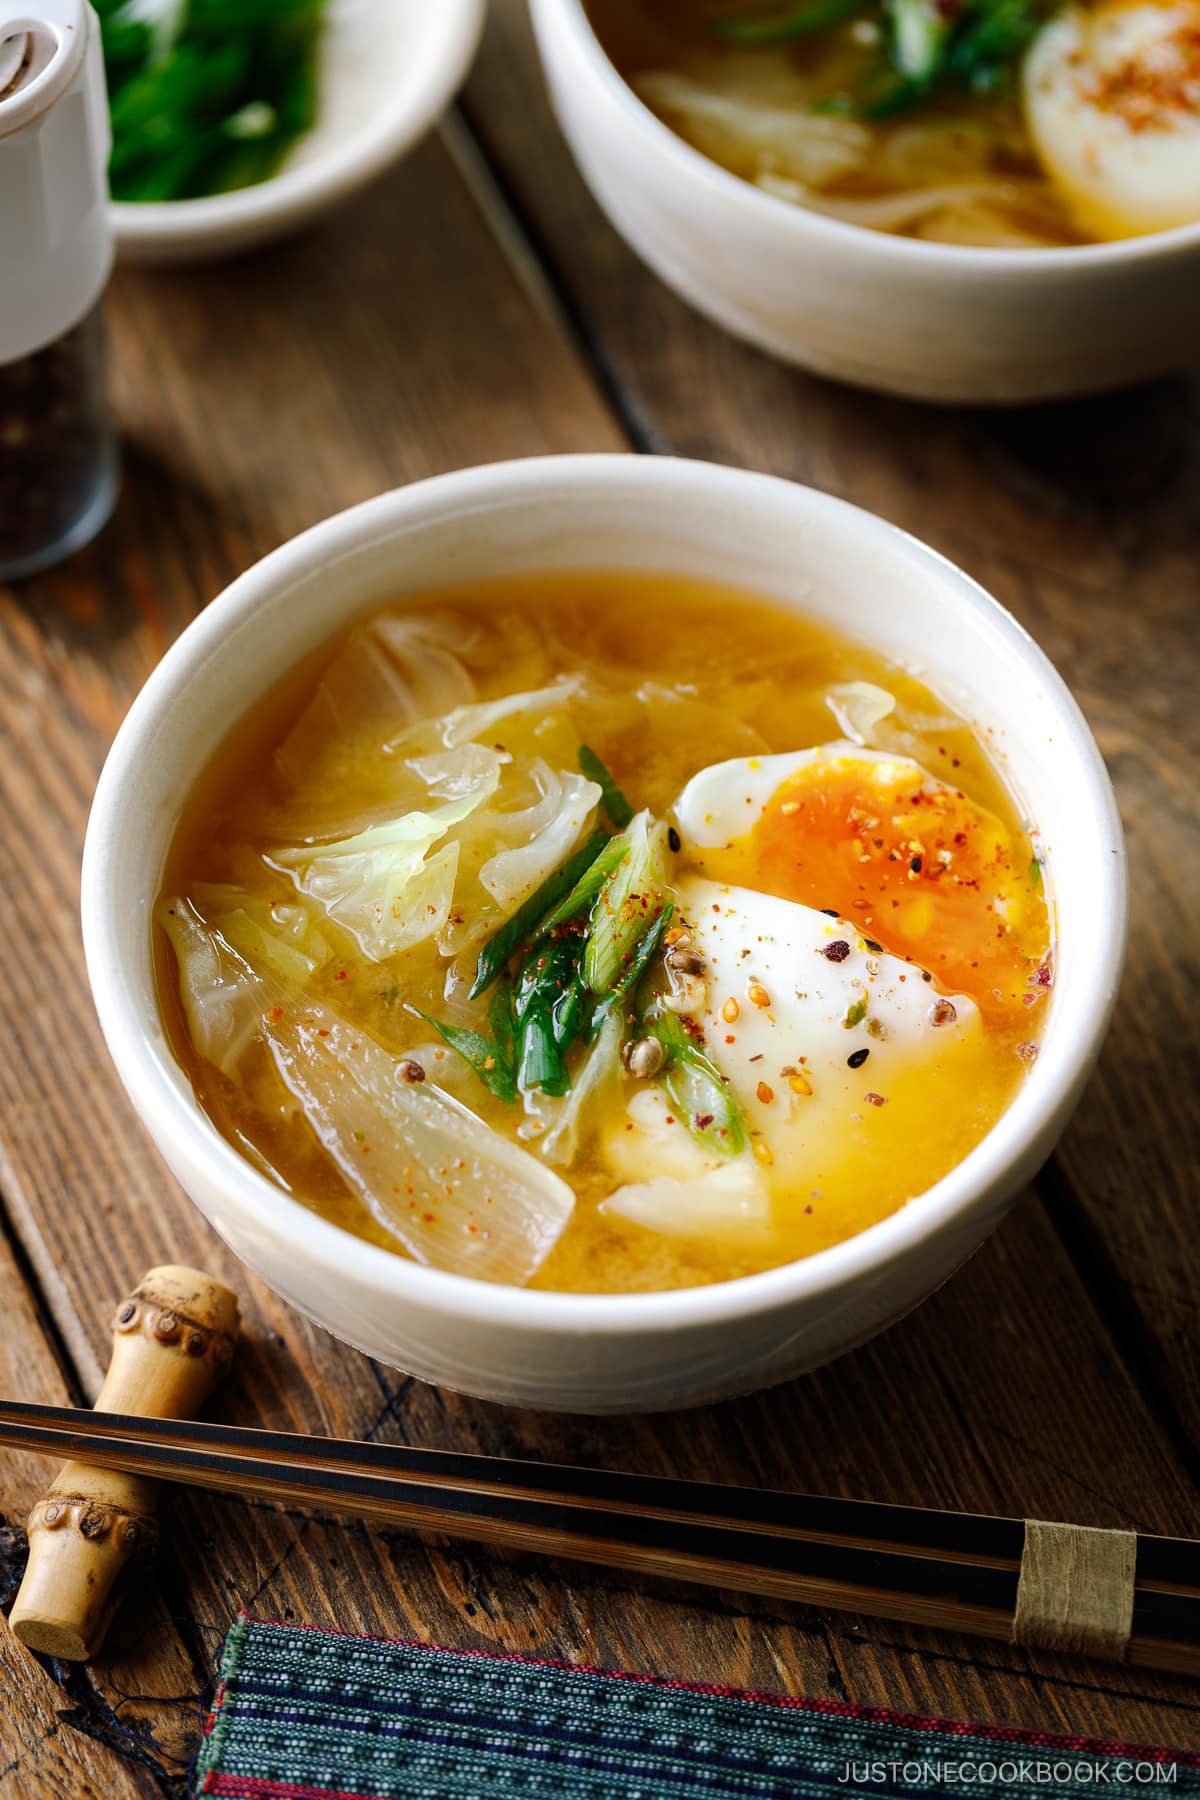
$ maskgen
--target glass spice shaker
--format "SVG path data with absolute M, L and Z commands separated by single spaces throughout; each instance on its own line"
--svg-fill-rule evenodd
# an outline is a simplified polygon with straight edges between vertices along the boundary
M 104 336 L 99 304 L 113 261 L 106 178 L 110 131 L 98 20 L 85 0 L 0 0 L 0 580 L 23 577 L 60 560 L 95 536 L 113 509 L 117 483 L 116 438 L 106 399 Z

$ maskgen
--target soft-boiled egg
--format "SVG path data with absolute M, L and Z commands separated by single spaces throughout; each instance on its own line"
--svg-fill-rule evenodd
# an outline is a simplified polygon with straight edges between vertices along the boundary
M 728 1083 L 749 1129 L 751 1170 L 706 1185 L 701 1213 L 705 1232 L 712 1232 L 723 1208 L 726 1233 L 761 1232 L 770 1222 L 762 1197 L 772 1185 L 774 1169 L 789 1189 L 810 1180 L 820 1185 L 860 1154 L 899 1158 L 926 1118 L 947 1107 L 937 1078 L 957 1073 L 967 1091 L 977 1075 L 983 1032 L 979 1010 L 966 994 L 941 995 L 919 969 L 870 945 L 852 925 L 806 905 L 689 875 L 678 884 L 677 915 L 704 966 L 702 1002 L 689 1017 L 706 1054 Z M 662 1087 L 640 1087 L 606 1134 L 602 1152 L 617 1177 L 636 1186 L 636 1194 L 616 1193 L 604 1210 L 673 1234 L 700 1229 L 679 1186 L 728 1165 L 697 1141 Z
M 944 994 L 959 990 L 976 1000 L 986 1017 L 1016 1018 L 1040 996 L 1050 976 L 1040 959 L 1047 933 L 1040 867 L 999 818 L 907 758 L 841 741 L 793 753 L 738 759 L 710 766 L 690 780 L 673 809 L 685 855 L 704 875 L 845 916 L 878 955 L 880 947 L 929 971 Z
M 1200 0 L 1110 0 L 1110 4 L 1069 6 L 1042 29 L 1026 57 L 1023 70 L 1024 105 L 1030 135 L 1045 172 L 1065 196 L 1083 230 L 1106 239 L 1133 236 L 1200 220 Z

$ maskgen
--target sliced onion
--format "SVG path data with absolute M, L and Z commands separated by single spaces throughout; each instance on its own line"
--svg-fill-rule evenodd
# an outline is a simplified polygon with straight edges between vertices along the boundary
M 570 1186 L 522 1148 L 509 1142 L 462 1105 L 426 1082 L 406 1082 L 395 1059 L 371 1038 L 324 1009 L 299 1000 L 286 1007 L 271 1007 L 261 1024 L 281 1079 L 302 1105 L 308 1123 L 350 1187 L 415 1260 L 457 1274 L 521 1286 L 536 1273 L 561 1236 L 575 1207 Z

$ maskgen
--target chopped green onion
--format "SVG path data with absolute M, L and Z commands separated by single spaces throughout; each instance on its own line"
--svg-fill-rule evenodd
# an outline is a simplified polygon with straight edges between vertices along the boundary
M 924 83 L 929 81 L 937 70 L 954 22 L 953 15 L 938 4 L 938 0 L 888 0 L 891 29 L 890 54 L 892 63 L 902 76 L 911 81 Z
M 582 969 L 587 986 L 600 997 L 612 990 L 628 967 L 646 927 L 662 911 L 665 883 L 665 828 L 660 824 L 651 825 L 648 812 L 639 813 L 628 828 L 629 853 L 600 888 L 589 917 L 589 932 L 583 952 Z
M 595 1035 L 607 1014 L 641 979 L 654 955 L 659 948 L 674 912 L 674 899 L 668 899 L 661 912 L 644 934 L 636 948 L 628 968 L 609 995 L 600 1004 L 592 1016 L 591 1035 Z
M 516 1100 L 516 1086 L 511 1059 L 504 1056 L 499 1045 L 479 1030 L 450 1025 L 413 1006 L 411 1010 L 432 1026 L 439 1035 L 469 1066 L 489 1091 L 502 1101 L 511 1104 Z
M 555 1040 L 564 1053 L 572 1046 L 581 1034 L 586 991 L 577 968 L 571 979 L 551 1008 L 551 1019 Z
M 501 981 L 494 989 L 489 1007 L 489 1016 L 498 1062 L 511 1071 L 515 1061 L 515 1028 L 513 995 L 511 985 L 506 981 Z
M 549 1095 L 560 1096 L 569 1091 L 570 1082 L 562 1052 L 556 1040 L 551 1019 L 543 1011 L 529 1011 L 521 1027 L 520 1058 L 517 1073 L 517 1084 L 522 1092 L 540 1089 Z
M 173 200 L 208 195 L 259 182 L 274 174 L 296 139 L 311 128 L 317 114 L 316 62 L 327 0 L 164 0 L 135 6 L 132 0 L 97 0 L 114 138 L 109 173 L 113 197 L 122 200 Z
M 475 998 L 489 987 L 522 944 L 545 924 L 544 916 L 566 894 L 611 840 L 602 830 L 590 836 L 580 850 L 562 864 L 540 885 L 533 895 L 481 949 L 469 998 Z
M 595 752 L 588 745 L 581 745 L 578 754 L 578 764 L 582 773 L 601 787 L 603 808 L 609 820 L 616 830 L 623 831 L 630 823 L 634 815 L 634 810 L 606 766 Z
M 1036 889 L 1040 884 L 1042 879 L 1042 864 L 1038 858 L 1034 857 L 1030 863 L 1029 874 L 1030 885 Z
M 660 1080 L 688 1129 L 704 1146 L 724 1156 L 736 1156 L 746 1148 L 747 1136 L 745 1121 L 725 1077 L 683 1027 L 677 1015 L 663 1005 L 659 995 L 643 1013 L 641 1024 L 643 1031 L 658 1038 L 668 1058 Z
M 573 918 L 594 899 L 606 879 L 620 864 L 628 853 L 629 840 L 625 832 L 605 840 L 599 852 L 573 885 L 570 891 L 539 923 L 531 935 L 531 944 L 536 944 L 547 936 L 557 927 Z

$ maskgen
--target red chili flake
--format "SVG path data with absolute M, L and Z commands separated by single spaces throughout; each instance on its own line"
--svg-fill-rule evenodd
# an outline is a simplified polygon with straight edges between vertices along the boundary
M 930 1022 L 935 1028 L 955 1023 L 957 1019 L 957 1011 L 952 1002 L 946 999 L 939 999 L 932 1007 L 929 1014 Z
M 868 1091 L 864 1096 L 865 1101 L 873 1105 L 879 1107 L 886 1104 L 886 1097 L 874 1091 Z
M 697 1128 L 702 1130 L 705 1129 L 713 1123 L 714 1115 L 709 1113 L 695 1116 L 694 1122 Z
M 270 1008 L 267 1017 L 273 1021 L 278 1021 L 284 1017 L 284 1007 L 277 1005 Z
M 348 979 L 348 974 L 345 969 L 338 971 L 336 978 L 339 981 L 344 981 Z
M 1037 1059 L 1039 1052 L 1039 1046 L 1032 1042 L 1024 1042 L 1016 1046 L 1016 1053 L 1021 1060 L 1031 1064 Z
M 851 953 L 851 948 L 847 941 L 839 939 L 821 947 L 820 953 L 828 960 L 834 963 L 840 963 L 847 959 Z

